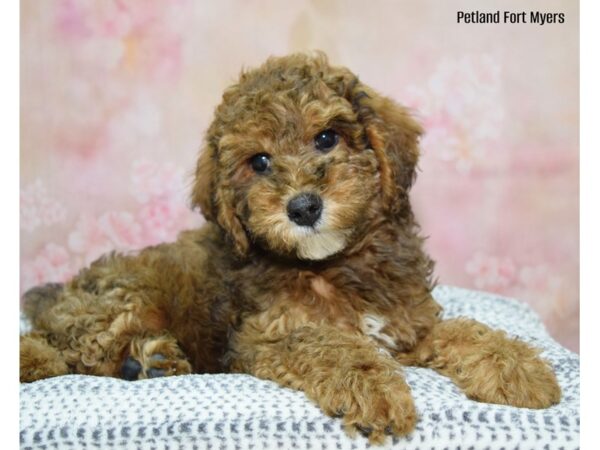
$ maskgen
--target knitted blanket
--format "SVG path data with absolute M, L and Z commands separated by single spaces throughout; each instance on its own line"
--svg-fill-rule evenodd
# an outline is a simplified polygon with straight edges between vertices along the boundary
M 327 417 L 302 393 L 246 375 L 221 374 L 217 375 L 187 375 L 130 382 L 111 378 L 74 375 L 60 377 L 20 385 L 20 440 L 22 449 L 104 448 L 191 449 L 360 449 L 371 447 L 365 437 L 349 438 L 342 429 L 341 420 Z M 563 392 L 562 403 L 544 410 L 535 410 L 480 403 L 468 399 L 447 379 L 428 369 L 406 367 L 404 373 L 412 391 L 420 418 L 414 432 L 408 437 L 388 439 L 383 448 L 416 449 L 579 449 L 579 357 L 552 340 L 533 311 L 522 303 L 494 295 L 440 285 L 433 294 L 444 308 L 444 317 L 467 316 L 507 332 L 545 350 L 542 355 L 552 363 Z

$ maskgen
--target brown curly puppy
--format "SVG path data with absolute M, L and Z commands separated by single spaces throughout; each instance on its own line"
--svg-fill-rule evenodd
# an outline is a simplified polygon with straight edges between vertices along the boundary
M 135 255 L 106 255 L 65 285 L 46 285 L 27 292 L 25 308 L 36 330 L 21 339 L 21 381 L 72 373 L 103 375 L 133 379 L 197 372 L 242 372 L 302 390 L 329 415 L 342 415 L 347 431 L 360 430 L 374 442 L 382 442 L 386 433 L 401 435 L 413 430 L 417 416 L 409 388 L 402 376 L 402 364 L 430 367 L 451 378 L 473 400 L 540 409 L 559 402 L 560 390 L 552 370 L 538 355 L 539 351 L 471 319 L 440 320 L 441 307 L 431 298 L 433 262 L 425 255 L 407 195 L 415 175 L 421 129 L 404 108 L 361 83 L 348 69 L 330 66 L 324 56 L 295 55 L 270 59 L 260 68 L 243 73 L 238 83 L 227 89 L 207 133 L 206 143 L 198 163 L 192 199 L 210 222 L 199 230 L 183 232 L 177 242 L 145 249 Z

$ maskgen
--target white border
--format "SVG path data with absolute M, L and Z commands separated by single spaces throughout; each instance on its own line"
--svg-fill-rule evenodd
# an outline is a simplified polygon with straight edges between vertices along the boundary
M 0 245 L 2 256 L 0 273 L 2 277 L 2 323 L 0 327 L 2 335 L 2 366 L 0 370 L 4 416 L 1 421 L 2 448 L 19 448 L 18 381 L 19 268 L 19 31 L 20 27 L 19 2 L 4 2 L 2 6 L 0 29 L 2 34 L 0 52 L 3 61 L 2 80 L 0 84 L 0 104 L 3 144 L 0 153 L 0 177 L 2 197 L 0 226 L 2 227 Z
M 598 348 L 598 325 L 600 310 L 598 302 L 599 292 L 598 261 L 596 257 L 600 251 L 599 243 L 600 221 L 600 201 L 598 197 L 598 171 L 600 167 L 598 129 L 598 114 L 600 73 L 598 59 L 598 49 L 600 20 L 598 2 L 593 0 L 582 0 L 581 5 L 580 39 L 581 73 L 580 98 L 581 102 L 580 133 L 581 150 L 580 155 L 580 261 L 581 328 L 580 339 L 581 371 L 581 448 L 591 448 L 595 446 L 596 422 L 594 412 L 598 398 L 598 384 L 596 380 L 599 371 Z

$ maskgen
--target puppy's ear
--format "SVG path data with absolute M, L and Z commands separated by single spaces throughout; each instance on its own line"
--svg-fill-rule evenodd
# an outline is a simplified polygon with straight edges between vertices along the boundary
M 243 257 L 247 254 L 249 245 L 246 233 L 236 213 L 234 193 L 232 187 L 219 175 L 220 173 L 216 148 L 208 143 L 201 151 L 196 168 L 194 184 L 192 191 L 192 206 L 199 207 L 206 220 L 217 223 L 234 246 L 238 256 Z
M 353 103 L 357 109 L 359 120 L 364 124 L 367 139 L 376 154 L 380 164 L 380 175 L 384 200 L 393 214 L 399 213 L 403 208 L 408 206 L 408 193 L 416 176 L 416 168 L 420 154 L 419 149 L 419 139 L 423 132 L 422 127 L 414 120 L 406 109 L 389 99 L 364 86 L 359 85 L 355 92 Z
M 350 102 L 364 128 L 366 139 L 378 158 L 384 203 L 393 215 L 401 214 L 408 206 L 408 192 L 414 181 L 419 154 L 419 139 L 423 132 L 422 128 L 411 116 L 407 109 L 363 84 L 349 71 L 341 69 L 330 86 Z
M 191 199 L 193 207 L 199 207 L 206 220 L 211 221 L 215 221 L 213 194 L 215 181 L 216 163 L 216 155 L 212 147 L 207 144 L 201 149 L 197 164 L 192 191 Z

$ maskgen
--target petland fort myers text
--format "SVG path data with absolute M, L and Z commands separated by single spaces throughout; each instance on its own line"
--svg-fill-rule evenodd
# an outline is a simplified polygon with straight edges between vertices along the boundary
M 464 24 L 497 24 L 501 23 L 512 24 L 535 24 L 540 25 L 557 24 L 561 24 L 565 22 L 565 14 L 561 13 L 532 11 L 498 11 L 492 12 L 470 11 L 457 11 L 457 23 Z

